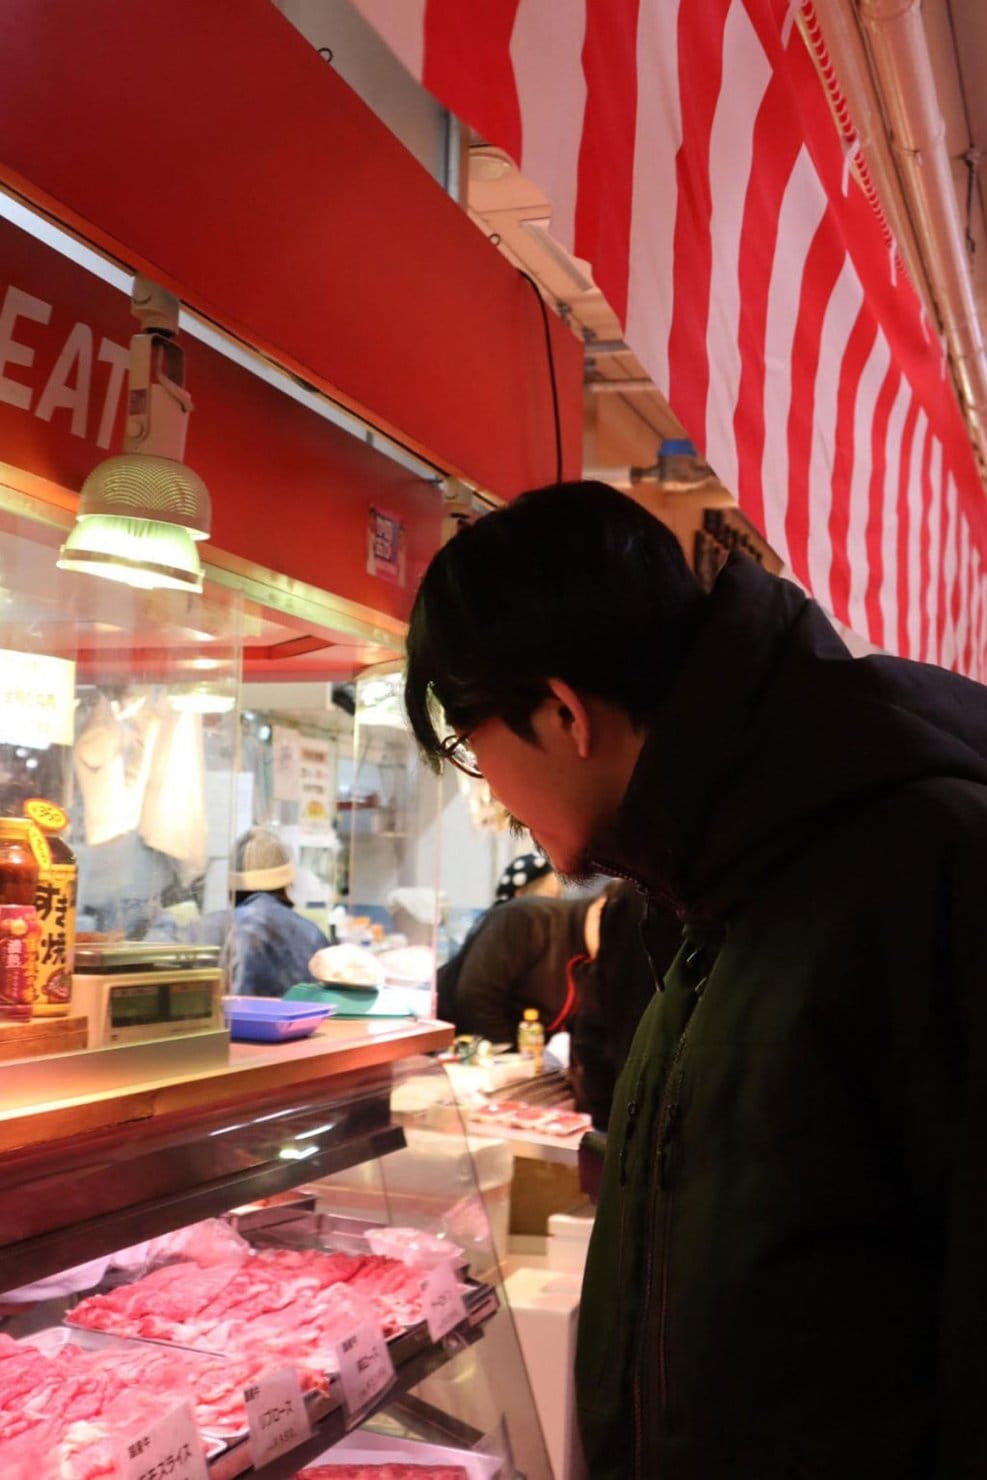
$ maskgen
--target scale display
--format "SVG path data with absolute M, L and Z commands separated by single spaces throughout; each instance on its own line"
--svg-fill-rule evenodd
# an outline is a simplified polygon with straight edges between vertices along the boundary
M 160 985 L 117 987 L 111 990 L 109 1001 L 111 1027 L 119 1027 L 150 1024 L 161 1021 L 166 1010 L 162 1001 L 165 993 Z
M 73 1001 L 86 1012 L 89 1020 L 89 1047 L 112 1043 L 134 1042 L 223 1028 L 222 998 L 223 976 L 218 969 L 191 971 L 157 969 L 127 974 L 111 973 L 99 975 L 77 974 L 73 984 Z

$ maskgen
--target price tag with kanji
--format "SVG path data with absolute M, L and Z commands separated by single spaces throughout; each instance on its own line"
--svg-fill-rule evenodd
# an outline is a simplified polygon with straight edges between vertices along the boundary
M 190 1403 L 186 1402 L 176 1407 L 155 1423 L 140 1431 L 120 1445 L 117 1466 L 120 1480 L 208 1480 L 208 1472 L 201 1440 L 196 1427 Z
M 336 1347 L 336 1354 L 345 1405 L 351 1420 L 364 1413 L 381 1393 L 391 1385 L 395 1376 L 393 1364 L 383 1333 L 375 1323 L 369 1321 L 362 1324 Z
M 302 1442 L 311 1434 L 311 1427 L 297 1373 L 292 1367 L 285 1367 L 265 1373 L 243 1390 L 249 1425 L 252 1461 L 256 1469 Z
M 420 1285 L 424 1312 L 430 1336 L 433 1341 L 439 1341 L 467 1317 L 466 1307 L 452 1265 L 448 1262 L 442 1262 L 422 1275 Z

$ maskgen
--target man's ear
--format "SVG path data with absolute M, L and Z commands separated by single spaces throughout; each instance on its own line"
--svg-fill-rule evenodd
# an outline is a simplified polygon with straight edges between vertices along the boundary
M 550 697 L 545 706 L 546 719 L 551 724 L 557 725 L 562 733 L 574 744 L 579 758 L 585 760 L 590 756 L 593 735 L 592 722 L 588 708 L 579 693 L 562 679 L 547 679 Z

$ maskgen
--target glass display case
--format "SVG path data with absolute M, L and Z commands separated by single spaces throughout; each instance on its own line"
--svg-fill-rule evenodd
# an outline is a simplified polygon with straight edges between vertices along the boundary
M 254 1452 L 272 1456 L 260 1469 L 274 1480 L 324 1463 L 450 1463 L 449 1476 L 551 1477 L 509 1310 L 502 1301 L 487 1205 L 496 1189 L 481 1190 L 474 1168 L 488 1144 L 463 1135 L 440 1064 L 420 1056 L 389 1063 L 343 1054 L 335 1075 L 260 1094 L 247 1082 L 242 1097 L 152 1117 L 138 1138 L 127 1123 L 10 1152 L 0 1162 L 0 1459 L 3 1475 L 109 1475 L 134 1445 L 157 1444 L 162 1420 L 191 1418 L 211 1475 L 219 1480 L 255 1470 Z M 288 1404 L 294 1415 L 293 1433 L 272 1445 L 270 1413 Z M 25 1400 L 25 1383 L 50 1395 L 43 1405 Z
M 353 760 L 343 731 L 310 777 L 325 810 L 304 831 L 313 877 L 328 884 L 321 910 L 332 906 L 334 883 L 317 850 L 345 859 L 353 903 L 396 911 L 410 903 L 399 891 L 430 890 L 431 909 L 393 919 L 393 933 L 429 957 L 428 969 L 409 966 L 402 1012 L 336 1011 L 314 1036 L 294 1042 L 230 1043 L 219 946 L 197 943 L 198 922 L 229 914 L 232 840 L 255 820 L 302 832 L 305 772 L 296 799 L 258 813 L 257 766 L 247 763 L 245 738 L 270 739 L 242 723 L 244 673 L 296 644 L 298 613 L 281 612 L 233 581 L 207 578 L 203 592 L 142 590 L 55 567 L 70 517 L 0 487 L 0 817 L 17 820 L 39 798 L 64 817 L 55 830 L 74 857 L 78 939 L 72 992 L 57 1016 L 0 1016 L 0 1473 L 7 1479 L 224 1480 L 256 1468 L 275 1478 L 334 1463 L 432 1462 L 441 1475 L 549 1480 L 551 1471 L 510 1313 L 498 1285 L 510 1171 L 498 1144 L 465 1137 L 441 1065 L 423 1056 L 449 1044 L 453 1030 L 430 1021 L 431 961 L 442 888 L 437 872 L 440 783 L 419 766 L 407 732 L 355 717 Z M 346 678 L 377 656 L 372 644 L 307 620 Z M 373 779 L 379 822 L 365 833 L 352 806 L 348 836 L 325 799 L 358 799 Z
M 244 633 L 258 623 L 238 594 L 211 585 L 202 594 L 144 590 L 58 569 L 55 563 L 61 531 L 4 512 L 0 526 L 0 815 L 17 816 L 27 798 L 42 796 L 67 813 L 65 839 L 78 861 L 78 930 L 141 939 L 163 911 L 210 910 L 226 902 L 225 865 L 232 825 L 236 708 Z

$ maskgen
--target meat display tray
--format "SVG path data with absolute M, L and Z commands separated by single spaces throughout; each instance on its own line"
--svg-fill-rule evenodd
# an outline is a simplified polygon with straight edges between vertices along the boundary
M 468 1280 L 463 1294 L 468 1318 L 438 1343 L 433 1343 L 424 1320 L 387 1341 L 388 1348 L 396 1371 L 396 1381 L 381 1397 L 377 1407 L 384 1407 L 444 1364 L 453 1354 L 481 1337 L 481 1325 L 497 1311 L 499 1302 L 496 1290 L 490 1285 Z M 303 1465 L 313 1463 L 358 1423 L 364 1423 L 375 1409 L 362 1414 L 352 1423 L 348 1422 L 338 1379 L 331 1379 L 328 1398 L 317 1395 L 319 1401 L 308 1406 L 314 1429 L 311 1438 L 262 1469 L 265 1480 L 290 1480 Z M 222 1452 L 210 1457 L 209 1468 L 210 1480 L 232 1480 L 252 1470 L 249 1438 L 245 1433 L 240 1439 L 229 1442 Z
M 395 1383 L 381 1395 L 377 1408 L 383 1407 L 414 1386 L 483 1334 L 480 1326 L 498 1310 L 499 1300 L 495 1287 L 468 1277 L 465 1263 L 458 1268 L 467 1318 L 436 1344 L 423 1319 L 386 1341 L 396 1374 Z M 373 1221 L 299 1208 L 297 1204 L 274 1209 L 257 1209 L 261 1217 L 251 1225 L 245 1220 L 239 1222 L 239 1231 L 256 1247 L 308 1248 L 326 1252 L 367 1253 L 367 1231 L 383 1226 Z M 338 1377 L 329 1373 L 329 1393 L 307 1392 L 306 1405 L 313 1432 L 309 1440 L 262 1468 L 265 1480 L 289 1480 L 303 1464 L 313 1462 L 357 1424 L 364 1422 L 375 1409 L 361 1414 L 349 1423 Z M 253 1470 L 248 1431 L 224 1436 L 205 1430 L 211 1480 L 231 1480 Z M 175 1346 L 202 1355 L 223 1355 L 203 1346 L 182 1348 L 181 1344 L 95 1331 L 71 1325 L 62 1329 L 65 1339 L 79 1346 Z
M 113 1350 L 122 1352 L 145 1349 L 149 1346 L 173 1349 L 202 1357 L 220 1355 L 192 1348 L 181 1347 L 174 1343 L 154 1342 L 64 1325 L 40 1329 L 25 1340 L 24 1345 L 35 1347 L 43 1356 L 51 1356 L 68 1346 L 86 1351 Z M 249 1461 L 248 1432 L 246 1428 L 231 1435 L 202 1424 L 199 1428 L 210 1467 L 218 1459 L 246 1446 Z M 336 1404 L 320 1392 L 313 1390 L 304 1394 L 303 1399 L 313 1428 Z
M 285 1216 L 247 1227 L 240 1225 L 238 1230 L 254 1247 L 304 1249 L 311 1249 L 329 1253 L 344 1253 L 355 1256 L 370 1253 L 368 1234 L 390 1227 L 388 1223 L 354 1216 L 314 1210 L 314 1206 L 292 1206 Z M 468 1266 L 465 1259 L 456 1265 L 458 1274 L 466 1270 Z

